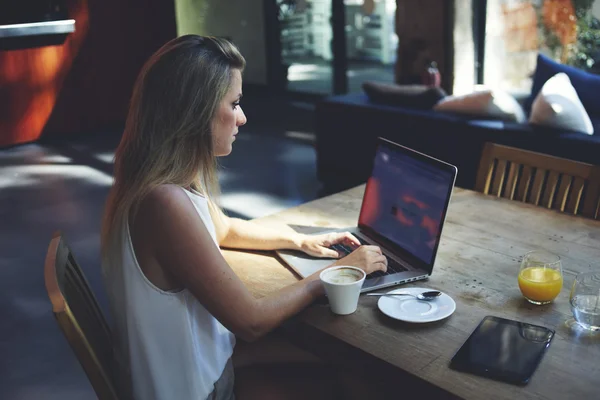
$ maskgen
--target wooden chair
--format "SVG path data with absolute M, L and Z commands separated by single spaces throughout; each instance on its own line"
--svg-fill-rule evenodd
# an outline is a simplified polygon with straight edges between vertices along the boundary
M 53 312 L 60 327 L 84 369 L 99 399 L 117 399 L 114 379 L 112 339 L 109 328 L 98 304 L 81 269 L 75 260 L 71 251 L 60 232 L 56 232 L 51 240 L 45 261 L 44 271 L 46 288 L 53 308 Z
M 600 201 L 600 166 L 593 165 L 492 143 L 486 143 L 480 162 L 475 189 L 483 193 L 533 204 L 540 206 L 595 219 L 600 219 L 599 205 Z

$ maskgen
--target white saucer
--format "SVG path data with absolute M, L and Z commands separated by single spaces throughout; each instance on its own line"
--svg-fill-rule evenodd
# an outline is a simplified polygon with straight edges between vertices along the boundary
M 410 296 L 382 296 L 378 301 L 378 306 L 381 311 L 388 316 L 395 319 L 407 322 L 416 323 L 424 323 L 437 321 L 448 317 L 455 311 L 456 305 L 453 299 L 443 292 L 440 296 L 433 300 L 427 301 L 422 301 Z M 412 287 L 408 288 L 400 288 L 386 293 L 408 293 L 416 295 L 431 290 L 430 288 L 423 288 Z

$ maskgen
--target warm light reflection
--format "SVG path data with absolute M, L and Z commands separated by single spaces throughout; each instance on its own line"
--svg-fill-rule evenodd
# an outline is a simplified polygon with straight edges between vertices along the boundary
M 70 14 L 75 21 L 75 32 L 67 36 L 64 43 L 60 45 L 4 51 L 0 52 L 0 103 L 3 107 L 0 111 L 0 146 L 9 145 L 33 141 L 39 138 L 54 108 L 63 83 L 71 68 L 72 64 L 84 41 L 88 30 L 88 10 L 87 1 L 68 0 L 67 4 Z
M 37 92 L 29 101 L 26 108 L 22 113 L 22 117 L 17 123 L 16 128 L 16 132 L 13 132 L 13 138 L 17 138 L 16 134 L 26 141 L 32 141 L 37 139 L 42 131 L 56 101 L 56 94 L 54 90 L 50 88 Z
M 65 51 L 65 47 L 54 46 L 42 47 L 35 53 L 33 55 L 31 62 L 33 63 L 32 67 L 35 68 L 35 74 L 30 77 L 34 79 L 31 84 L 45 84 L 49 83 L 56 78 L 65 60 L 70 55 Z
M 313 204 L 311 208 L 310 212 L 306 212 L 304 208 L 302 207 L 286 210 L 286 220 L 289 225 L 297 225 L 320 226 L 332 228 L 347 228 L 356 226 L 358 218 L 358 211 L 355 213 L 339 212 L 339 210 L 332 210 L 329 208 L 323 209 Z M 339 208 L 343 208 L 345 210 L 351 209 L 360 210 L 360 203 L 356 204 L 352 203 L 344 207 L 340 206 Z M 346 215 L 346 217 L 342 217 L 339 215 Z

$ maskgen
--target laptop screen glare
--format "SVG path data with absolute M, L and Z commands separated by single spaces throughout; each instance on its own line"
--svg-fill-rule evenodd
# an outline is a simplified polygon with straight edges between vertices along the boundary
M 453 174 L 403 153 L 380 145 L 374 161 L 373 172 L 367 183 L 359 220 L 359 224 L 366 226 L 429 265 L 434 255 L 434 251 L 440 238 L 441 231 L 440 227 L 453 180 Z

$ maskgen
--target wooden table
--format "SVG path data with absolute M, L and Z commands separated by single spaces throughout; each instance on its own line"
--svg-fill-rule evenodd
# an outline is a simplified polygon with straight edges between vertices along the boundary
M 429 280 L 407 285 L 435 288 L 447 293 L 456 301 L 457 309 L 451 317 L 433 324 L 413 325 L 387 318 L 378 310 L 375 298 L 361 296 L 357 312 L 349 316 L 340 317 L 332 314 L 325 303 L 312 305 L 292 320 L 293 328 L 286 330 L 296 341 L 317 354 L 338 362 L 355 362 L 386 370 L 390 378 L 404 374 L 447 395 L 468 398 L 513 399 L 517 398 L 584 399 L 600 398 L 600 335 L 586 333 L 573 322 L 569 301 L 569 292 L 577 273 L 600 268 L 600 222 L 568 215 L 526 204 L 492 197 L 456 188 L 449 209 L 434 270 Z M 556 330 L 556 335 L 548 351 L 529 384 L 523 388 L 455 371 L 448 368 L 449 361 L 485 315 L 493 315 L 545 326 Z M 264 224 L 281 223 L 299 225 L 333 227 L 351 227 L 357 223 L 364 185 L 324 198 L 260 219 Z M 552 304 L 544 306 L 529 305 L 523 298 L 517 285 L 518 258 L 532 249 L 544 249 L 560 254 L 563 260 L 564 284 L 562 292 Z M 271 253 L 224 251 L 227 260 L 256 296 L 262 296 L 299 279 Z

